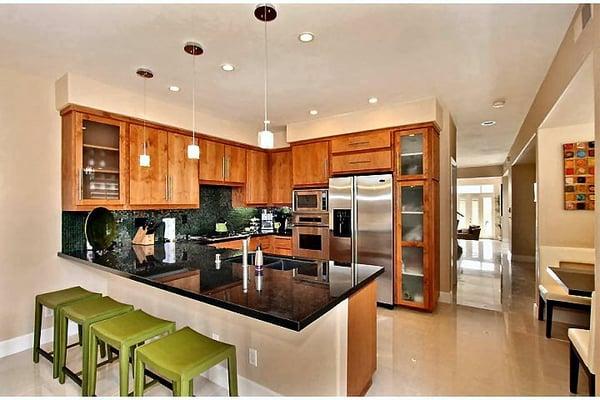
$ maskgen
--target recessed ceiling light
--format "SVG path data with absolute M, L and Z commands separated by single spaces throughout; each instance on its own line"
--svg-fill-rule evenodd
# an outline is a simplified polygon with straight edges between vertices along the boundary
M 506 102 L 504 99 L 500 99 L 498 100 L 497 100 L 492 103 L 492 107 L 497 109 L 502 108 L 505 106 Z
M 231 64 L 226 63 L 221 65 L 221 68 L 223 71 L 230 72 L 235 70 L 235 66 Z
M 180 91 L 180 87 L 176 86 L 172 85 L 174 86 L 169 86 L 169 90 L 172 92 L 178 92 Z
M 374 104 L 378 102 L 378 98 L 376 97 L 370 97 L 368 100 L 368 101 L 370 104 Z
M 488 120 L 481 122 L 481 125 L 485 127 L 488 127 L 496 125 L 496 121 L 491 120 Z
M 318 113 L 318 111 L 313 109 L 312 111 L 311 109 L 309 113 L 314 116 L 315 115 L 319 114 Z
M 314 34 L 310 32 L 304 32 L 298 35 L 298 39 L 302 42 L 306 43 L 310 42 L 314 40 Z

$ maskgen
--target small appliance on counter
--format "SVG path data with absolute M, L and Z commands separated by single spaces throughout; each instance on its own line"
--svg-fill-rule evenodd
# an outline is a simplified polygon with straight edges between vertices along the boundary
M 273 217 L 273 213 L 267 209 L 263 209 L 261 215 L 261 228 L 260 230 L 265 233 L 270 233 L 274 232 Z
M 252 232 L 257 232 L 259 231 L 261 226 L 259 218 L 254 217 L 250 219 L 250 226 L 249 231 Z
M 164 234 L 164 240 L 168 242 L 175 242 L 176 240 L 176 219 L 174 218 L 163 218 L 163 220 L 162 220 L 165 225 Z

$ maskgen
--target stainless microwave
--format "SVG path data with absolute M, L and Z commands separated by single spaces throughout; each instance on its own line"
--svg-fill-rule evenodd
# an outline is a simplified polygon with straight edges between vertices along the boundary
M 293 190 L 293 212 L 328 212 L 328 189 L 306 189 L 304 190 Z

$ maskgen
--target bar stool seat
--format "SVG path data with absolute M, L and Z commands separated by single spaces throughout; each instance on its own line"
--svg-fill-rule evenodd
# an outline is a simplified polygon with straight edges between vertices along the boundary
M 141 344 L 155 337 L 174 332 L 176 327 L 174 322 L 157 318 L 146 313 L 141 310 L 137 310 L 106 320 L 95 323 L 91 327 L 90 356 L 88 362 L 89 380 L 88 395 L 95 396 L 97 361 L 97 348 L 99 340 L 118 350 L 119 350 L 120 368 L 120 396 L 128 396 L 128 378 L 129 368 L 130 348 Z M 133 360 L 134 353 L 131 354 Z
M 59 382 L 64 384 L 66 372 L 76 383 L 81 384 L 83 397 L 87 395 L 89 371 L 88 370 L 88 361 L 90 354 L 90 328 L 92 324 L 129 312 L 133 310 L 133 306 L 126 304 L 120 303 L 109 297 L 101 297 L 81 301 L 62 307 L 59 313 L 59 335 L 58 339 L 60 344 L 58 356 L 59 368 Z M 66 361 L 67 349 L 66 345 L 68 321 L 70 320 L 81 326 L 82 332 L 82 356 L 83 360 L 82 364 L 81 379 L 73 372 L 66 367 Z
M 193 392 L 193 378 L 197 376 L 223 361 L 228 360 L 229 396 L 238 396 L 237 381 L 236 351 L 235 346 L 214 340 L 186 327 L 174 333 L 139 347 L 135 351 L 135 396 L 142 396 L 144 388 L 144 372 L 146 368 L 159 375 L 173 382 L 173 394 L 177 396 L 191 396 Z
M 58 312 L 60 308 L 71 303 L 85 299 L 102 297 L 100 293 L 92 292 L 78 286 L 65 289 L 36 295 L 35 300 L 35 313 L 34 332 L 33 355 L 33 362 L 38 364 L 40 354 L 53 363 L 53 378 L 57 378 L 59 373 L 58 359 L 54 356 L 58 354 L 59 342 L 56 338 L 59 331 L 59 323 Z M 40 343 L 42 319 L 43 307 L 53 310 L 53 330 L 54 334 L 53 347 L 53 351 L 49 353 L 41 349 Z

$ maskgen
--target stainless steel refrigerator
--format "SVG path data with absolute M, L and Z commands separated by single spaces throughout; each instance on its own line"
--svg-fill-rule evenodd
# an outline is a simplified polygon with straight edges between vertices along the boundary
M 359 263 L 380 266 L 384 267 L 385 271 L 377 280 L 378 288 L 378 303 L 393 306 L 393 192 L 393 180 L 391 174 L 329 178 L 329 227 L 330 259 L 343 264 Z

